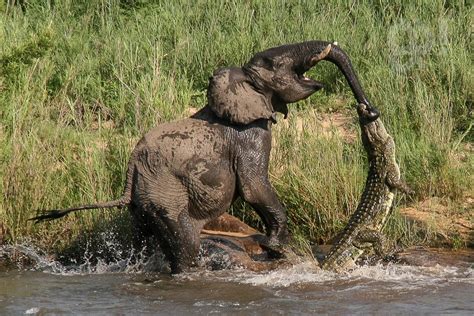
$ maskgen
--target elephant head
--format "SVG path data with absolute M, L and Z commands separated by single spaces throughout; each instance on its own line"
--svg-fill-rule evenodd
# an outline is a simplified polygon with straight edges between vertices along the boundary
M 375 120 L 379 115 L 378 110 L 371 106 L 364 93 L 349 59 L 345 52 L 334 43 L 322 41 L 309 41 L 300 43 L 275 47 L 256 54 L 250 61 L 241 68 L 225 68 L 216 71 L 210 79 L 208 94 L 208 105 L 216 115 L 235 124 L 247 124 L 255 120 L 263 118 L 275 120 L 275 112 L 283 113 L 286 117 L 288 111 L 287 104 L 302 100 L 324 87 L 322 83 L 305 76 L 305 73 L 323 59 L 336 64 L 346 78 L 358 104 L 365 104 L 370 112 L 371 119 Z

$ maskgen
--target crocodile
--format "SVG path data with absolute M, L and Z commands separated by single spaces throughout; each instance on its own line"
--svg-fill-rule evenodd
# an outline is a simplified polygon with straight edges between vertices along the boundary
M 367 153 L 369 165 L 368 175 L 361 199 L 356 209 L 338 240 L 332 247 L 321 263 L 322 269 L 338 272 L 342 272 L 355 267 L 357 259 L 366 251 L 373 249 L 376 255 L 382 257 L 385 251 L 387 241 L 382 230 L 391 211 L 396 190 L 411 194 L 412 190 L 400 179 L 400 170 L 395 158 L 395 144 L 393 139 L 387 132 L 382 121 L 378 116 L 375 121 L 364 104 L 358 104 L 357 109 L 361 131 L 362 142 Z

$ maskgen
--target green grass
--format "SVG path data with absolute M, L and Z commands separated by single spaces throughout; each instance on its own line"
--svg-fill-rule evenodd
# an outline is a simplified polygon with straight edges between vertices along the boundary
M 53 249 L 68 249 L 86 231 L 101 232 L 113 229 L 129 237 L 126 213 L 114 210 L 93 212 L 70 216 L 64 220 L 36 226 L 26 221 L 37 210 L 117 198 L 122 191 L 126 164 L 132 148 L 141 135 L 156 124 L 188 116 L 189 109 L 204 106 L 208 78 L 216 68 L 243 64 L 256 52 L 276 45 L 313 39 L 336 40 L 349 54 L 369 99 L 383 112 L 383 121 L 395 139 L 403 176 L 417 192 L 415 200 L 437 196 L 461 203 L 464 193 L 473 188 L 473 160 L 461 164 L 454 159 L 465 144 L 473 142 L 472 122 L 473 78 L 471 26 L 474 22 L 472 7 L 465 1 L 262 1 L 147 1 L 143 0 L 39 1 L 27 1 L 26 12 L 5 2 L 0 3 L 0 218 L 9 228 L 11 241 L 32 237 L 37 244 Z M 298 104 L 291 105 L 288 124 L 276 124 L 276 145 L 272 153 L 271 179 L 281 199 L 288 209 L 291 230 L 300 240 L 327 241 L 342 228 L 356 205 L 365 180 L 366 158 L 359 140 L 349 143 L 337 136 L 322 137 L 317 124 L 318 113 L 333 111 L 349 111 L 355 102 L 342 76 L 334 65 L 322 62 L 310 74 L 327 84 L 327 89 Z M 409 243 L 429 242 L 435 236 L 427 230 L 412 224 L 396 213 L 388 225 L 391 236 Z M 232 211 L 254 225 L 259 225 L 254 213 L 247 211 L 248 206 L 238 203 Z M 296 132 L 296 119 L 303 120 L 304 132 Z M 409 203 L 402 197 L 397 205 Z

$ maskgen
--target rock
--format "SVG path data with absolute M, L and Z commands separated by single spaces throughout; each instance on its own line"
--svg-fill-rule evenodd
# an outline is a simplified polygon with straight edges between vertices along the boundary
M 273 251 L 264 246 L 266 236 L 241 221 L 235 217 L 228 214 L 223 215 L 209 223 L 205 227 L 201 232 L 201 256 L 207 267 L 213 270 L 217 270 L 235 267 L 239 267 L 253 271 L 263 271 L 275 269 L 289 264 L 288 260 L 282 259 L 277 259 L 280 254 Z
M 229 214 L 225 213 L 224 214 L 213 220 L 205 225 L 204 228 L 205 231 L 212 231 L 231 232 L 240 233 L 250 235 L 259 233 L 257 230 L 239 220 L 239 219 Z
M 274 259 L 271 253 L 260 245 L 259 241 L 263 235 L 258 234 L 252 236 L 244 237 L 240 237 L 217 235 L 202 235 L 201 240 L 201 245 L 202 255 L 206 266 L 212 270 L 218 270 L 237 267 L 257 272 L 271 270 L 288 265 L 288 261 L 281 259 Z

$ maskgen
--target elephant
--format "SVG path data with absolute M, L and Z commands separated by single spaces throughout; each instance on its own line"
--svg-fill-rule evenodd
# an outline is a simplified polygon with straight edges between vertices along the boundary
M 323 59 L 334 63 L 344 75 L 358 103 L 364 103 L 370 111 L 373 120 L 380 114 L 368 101 L 347 55 L 336 43 L 321 41 L 308 41 L 275 47 L 255 54 L 244 66 L 218 69 L 210 78 L 207 94 L 207 104 L 195 114 L 188 118 L 159 125 L 145 134 L 134 148 L 129 161 L 123 195 L 117 200 L 72 208 L 43 211 L 33 218 L 37 222 L 62 217 L 70 212 L 79 210 L 128 206 L 138 231 L 143 238 L 151 236 L 155 238 L 170 264 L 171 273 L 179 273 L 195 266 L 200 246 L 200 231 L 206 223 L 224 213 L 238 197 L 249 203 L 261 218 L 266 230 L 266 246 L 279 252 L 289 239 L 286 211 L 269 181 L 268 172 L 271 143 L 271 128 L 276 122 L 276 113 L 288 114 L 287 104 L 303 100 L 322 88 L 323 84 L 304 75 L 310 69 Z

